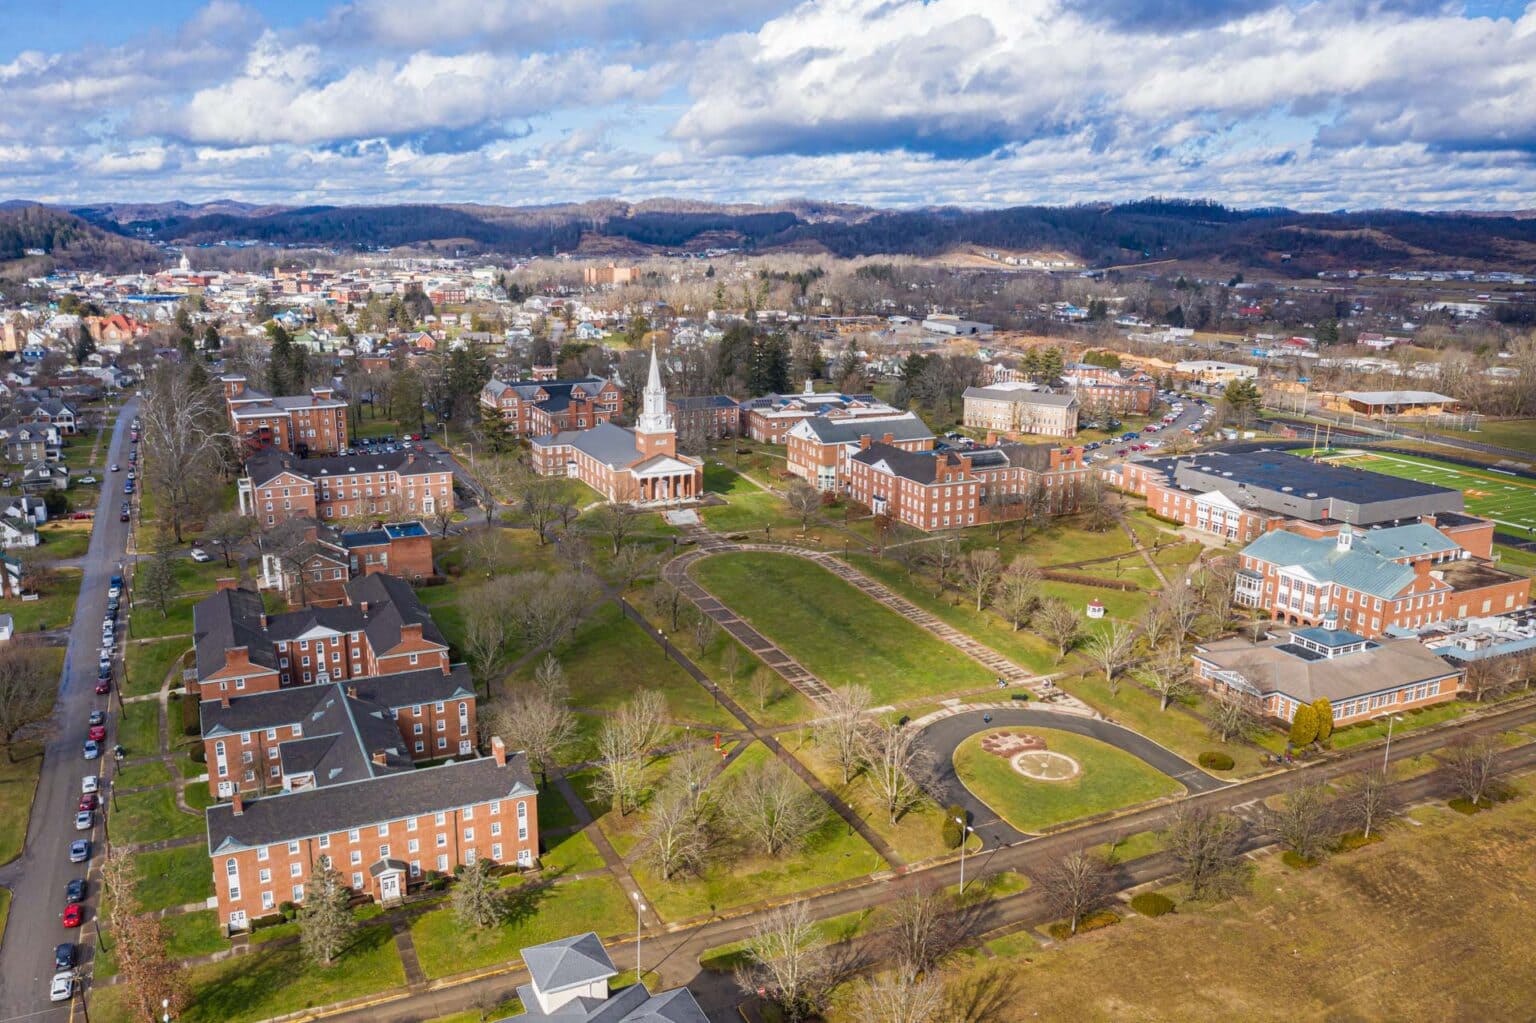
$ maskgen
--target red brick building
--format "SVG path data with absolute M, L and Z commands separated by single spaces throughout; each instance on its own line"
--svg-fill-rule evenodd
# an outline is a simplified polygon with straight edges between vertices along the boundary
M 879 442 L 866 441 L 848 463 L 848 495 L 879 514 L 924 531 L 966 527 L 1022 517 L 1035 500 L 1043 501 L 1051 514 L 1066 514 L 1078 507 L 1080 492 L 1090 471 L 1082 459 L 1082 449 L 1039 445 L 1008 444 L 962 452 L 908 451 Z
M 401 519 L 430 517 L 442 507 L 454 507 L 452 468 L 430 456 L 409 450 L 393 452 L 362 452 L 349 456 L 300 459 L 270 451 L 249 460 L 237 485 L 240 513 L 254 516 L 264 528 L 295 518 L 360 518 Z
M 937 439 L 916 413 L 906 412 L 883 416 L 844 417 L 837 413 L 803 419 L 788 430 L 786 437 L 787 469 L 823 491 L 840 492 L 847 487 L 848 462 L 866 440 L 872 440 L 910 452 L 932 450 Z
M 798 394 L 771 394 L 741 402 L 742 430 L 754 440 L 762 443 L 785 444 L 790 430 L 800 422 L 817 417 L 835 415 L 848 419 L 866 416 L 881 417 L 899 414 L 899 410 L 869 394 L 817 393 L 811 381 L 807 379 L 803 391 Z
M 1090 415 L 1103 411 L 1119 414 L 1148 415 L 1156 399 L 1157 384 L 1151 377 L 1141 373 L 1129 374 L 1116 370 L 1084 363 L 1076 363 L 1066 368 L 1063 378 L 1069 389 L 1079 399 L 1083 413 Z
M 317 520 L 310 519 L 301 539 L 287 549 L 263 551 L 257 589 L 279 591 L 292 606 L 337 604 L 345 602 L 345 584 L 355 577 L 385 572 L 415 583 L 433 574 L 432 536 L 420 521 L 381 524 L 373 529 L 343 533 Z
M 726 395 L 709 395 L 681 398 L 669 398 L 668 408 L 674 419 L 678 432 L 683 436 L 696 435 L 712 439 L 740 436 L 741 427 L 740 404 Z
M 298 777 L 312 772 L 314 740 L 349 727 L 347 720 L 380 719 L 394 721 L 405 758 L 414 763 L 474 754 L 476 735 L 476 694 L 467 668 L 462 664 L 445 671 L 435 668 L 326 685 L 302 686 L 235 697 L 226 695 L 200 703 L 201 731 L 208 769 L 210 794 L 224 800 L 238 791 L 248 794 L 284 790 Z
M 486 384 L 480 393 L 480 404 L 485 418 L 501 417 L 508 433 L 520 437 L 529 437 L 590 428 L 610 421 L 621 411 L 622 393 L 614 381 L 594 375 L 577 379 L 539 379 L 508 382 L 493 379 Z
M 249 387 L 245 376 L 234 374 L 221 377 L 232 428 L 239 444 L 242 457 L 249 458 L 265 451 L 288 452 L 303 457 L 311 455 L 337 455 L 348 448 L 347 403 L 337 397 L 333 388 L 326 386 L 312 388 L 307 395 L 272 397 Z
M 195 668 L 187 689 L 203 700 L 269 691 L 289 686 L 342 681 L 433 668 L 446 673 L 450 668 L 448 644 L 409 585 L 394 576 L 378 574 L 359 577 L 346 584 L 345 604 L 267 615 L 259 594 L 234 587 L 232 581 L 193 607 Z
M 499 738 L 491 739 L 492 756 L 415 769 L 404 752 L 394 722 L 370 717 L 362 728 L 342 727 L 318 739 L 329 744 L 307 772 L 308 759 L 295 754 L 285 768 L 293 769 L 282 792 L 250 800 L 238 793 L 206 812 L 206 827 L 220 923 L 227 932 L 248 929 L 253 921 L 277 914 L 284 902 L 303 904 L 307 886 L 323 856 L 356 896 L 397 904 L 410 888 L 478 859 L 530 868 L 538 856 L 537 792 L 523 753 L 507 751 Z M 305 753 L 312 755 L 320 743 L 304 739 Z

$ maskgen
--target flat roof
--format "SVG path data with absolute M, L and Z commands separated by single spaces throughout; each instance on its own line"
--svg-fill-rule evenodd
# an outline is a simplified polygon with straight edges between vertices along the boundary
M 1451 488 L 1373 472 L 1368 470 L 1307 459 L 1272 450 L 1249 452 L 1215 452 L 1171 460 L 1197 471 L 1247 484 L 1252 487 L 1295 493 L 1301 496 L 1316 494 L 1318 498 L 1341 498 L 1362 504 L 1460 493 Z

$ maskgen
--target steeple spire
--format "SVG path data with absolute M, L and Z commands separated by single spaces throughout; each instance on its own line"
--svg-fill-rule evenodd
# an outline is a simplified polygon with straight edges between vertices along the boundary
M 643 433 L 665 433 L 673 431 L 673 420 L 667 409 L 666 393 L 661 380 L 658 355 L 654 342 L 647 385 L 643 393 L 642 410 L 636 425 L 637 431 Z

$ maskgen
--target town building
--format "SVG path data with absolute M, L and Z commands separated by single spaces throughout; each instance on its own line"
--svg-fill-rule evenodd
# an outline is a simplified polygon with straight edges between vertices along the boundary
M 452 467 L 427 454 L 406 450 L 393 452 L 360 451 L 352 455 L 300 458 L 272 450 L 249 459 L 238 482 L 239 511 L 254 516 L 264 528 L 295 518 L 341 519 L 351 518 L 402 519 L 430 517 L 443 508 L 454 508 Z
M 292 606 L 337 604 L 344 602 L 346 582 L 359 576 L 384 572 L 416 583 L 433 574 L 432 536 L 420 521 L 381 524 L 373 529 L 343 532 L 317 520 L 305 520 L 304 528 L 287 549 L 263 549 L 257 589 L 278 591 Z
M 616 382 L 596 375 L 571 379 L 554 379 L 552 372 L 547 376 L 537 373 L 534 379 L 508 382 L 492 379 L 480 391 L 480 405 L 486 418 L 500 417 L 508 433 L 517 437 L 530 437 L 590 428 L 611 421 L 620 411 L 623 396 Z
M 597 935 L 591 932 L 519 950 L 531 980 L 516 990 L 524 1012 L 500 1023 L 689 1023 L 708 1023 L 708 1019 L 687 987 L 652 995 L 642 981 L 613 991 L 610 983 L 619 973 Z
M 729 438 L 739 436 L 741 431 L 741 404 L 727 395 L 705 395 L 690 397 L 669 398 L 668 408 L 672 415 L 679 435 L 686 437 L 694 436 L 709 439 Z
M 591 286 L 603 286 L 633 283 L 639 279 L 640 269 L 636 266 L 619 266 L 611 263 L 605 266 L 584 266 L 582 270 L 584 284 Z
M 337 606 L 315 607 L 268 615 L 259 593 L 235 587 L 234 580 L 220 580 L 219 589 L 193 607 L 195 662 L 186 679 L 189 694 L 206 701 L 313 683 L 321 684 L 429 669 L 450 671 L 448 644 L 408 583 L 391 575 L 377 574 L 357 577 L 345 585 L 345 603 Z
M 1256 366 L 1212 360 L 1188 360 L 1175 363 L 1172 371 L 1177 378 L 1211 385 L 1228 383 L 1238 380 L 1255 380 L 1258 376 L 1258 370 Z
M 273 397 L 249 387 L 245 375 L 231 374 L 221 377 L 232 429 L 242 457 L 247 458 L 269 451 L 286 452 L 303 457 L 314 455 L 339 455 L 348 448 L 347 402 L 338 397 L 333 386 L 315 386 L 305 395 Z
M 445 670 L 432 668 L 322 685 L 301 686 L 233 697 L 226 695 L 200 703 L 200 721 L 211 794 L 223 800 L 237 791 L 251 793 L 289 790 L 323 767 L 336 736 L 354 728 L 369 730 L 379 721 L 390 722 L 398 731 L 399 762 L 414 763 L 475 754 L 476 696 L 468 670 L 462 663 Z
M 1081 413 L 1097 415 L 1104 412 L 1120 415 L 1149 415 L 1156 398 L 1157 386 L 1151 377 L 1141 373 L 1127 374 L 1117 370 L 1085 363 L 1075 363 L 1068 366 L 1062 378 L 1068 389 L 1079 400 Z
M 677 452 L 675 427 L 660 376 L 659 360 L 653 347 L 648 382 L 643 395 L 641 412 L 633 430 L 605 422 L 584 430 L 574 430 L 534 437 L 530 443 L 533 469 L 541 475 L 577 478 L 610 501 L 640 504 L 655 504 L 695 500 L 703 494 L 703 462 Z
M 1432 416 L 1461 411 L 1462 405 L 1457 399 L 1434 392 L 1417 390 L 1386 390 L 1382 391 L 1347 391 L 1337 395 L 1335 400 L 1324 399 L 1324 406 L 1371 416 Z
M 863 416 L 845 417 L 837 413 L 807 418 L 795 424 L 786 434 L 787 469 L 823 491 L 838 492 L 846 486 L 848 461 L 859 449 L 864 440 L 873 440 L 908 451 L 922 451 L 934 449 L 936 437 L 916 413 L 905 412 L 886 416 Z
M 1014 438 L 1026 435 L 1041 435 L 1066 439 L 1076 435 L 1081 402 L 1073 393 L 1060 394 L 1041 389 L 1028 382 L 1007 382 L 985 387 L 968 387 L 963 393 L 964 408 L 963 424 L 968 427 L 987 431 Z
M 1446 619 L 1500 613 L 1527 606 L 1531 580 L 1500 571 L 1488 562 L 1477 558 L 1425 522 L 1360 532 L 1346 522 L 1333 537 L 1312 537 L 1285 530 L 1274 530 L 1255 539 L 1240 552 L 1235 602 L 1264 611 L 1280 622 L 1300 626 L 1318 625 L 1330 614 L 1342 622 L 1343 628 L 1372 639 L 1395 627 L 1412 629 Z
M 984 336 L 993 333 L 994 325 L 985 322 L 968 320 L 946 315 L 936 315 L 925 318 L 921 323 L 922 330 L 952 337 Z
M 744 431 L 754 440 L 762 443 L 785 444 L 789 430 L 801 421 L 819 416 L 838 415 L 844 419 L 865 416 L 881 417 L 898 414 L 900 410 L 867 394 L 818 393 L 814 389 L 812 380 L 807 379 L 801 392 L 797 394 L 769 394 L 741 402 Z
M 1320 625 L 1281 632 L 1256 641 L 1239 636 L 1198 644 L 1193 655 L 1194 680 L 1220 696 L 1242 700 L 1258 713 L 1289 723 L 1299 706 L 1325 699 L 1330 702 L 1336 726 L 1364 722 L 1383 714 L 1412 710 L 1457 698 L 1463 672 L 1414 639 L 1369 639 L 1353 631 L 1338 628 L 1337 618 L 1330 613 Z
M 964 451 L 910 451 L 866 438 L 848 461 L 847 495 L 880 515 L 924 531 L 963 527 L 1020 518 L 1043 502 L 1049 514 L 1063 514 L 1075 510 L 1090 471 L 1079 448 L 1063 448 L 1047 444 L 1007 444 Z
M 238 791 L 206 811 L 206 829 L 220 925 L 228 932 L 248 929 L 255 920 L 276 915 L 284 902 L 303 905 L 308 884 L 323 856 L 355 894 L 387 905 L 399 902 L 410 889 L 479 859 L 531 869 L 538 853 L 537 792 L 523 753 L 507 751 L 500 737 L 491 739 L 491 756 L 416 768 L 394 723 L 379 716 L 356 719 L 337 713 L 330 732 L 289 743 L 291 753 L 280 748 L 281 792 L 249 799 Z

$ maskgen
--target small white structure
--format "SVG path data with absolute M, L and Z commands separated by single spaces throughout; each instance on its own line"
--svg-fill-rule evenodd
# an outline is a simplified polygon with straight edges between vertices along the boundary
M 1105 618 L 1106 610 L 1105 606 L 1099 599 L 1095 598 L 1088 603 L 1086 610 L 1087 618 L 1096 620 Z
M 14 634 L 14 624 L 12 615 L 8 614 L 0 614 L 0 642 L 7 642 L 11 640 Z

